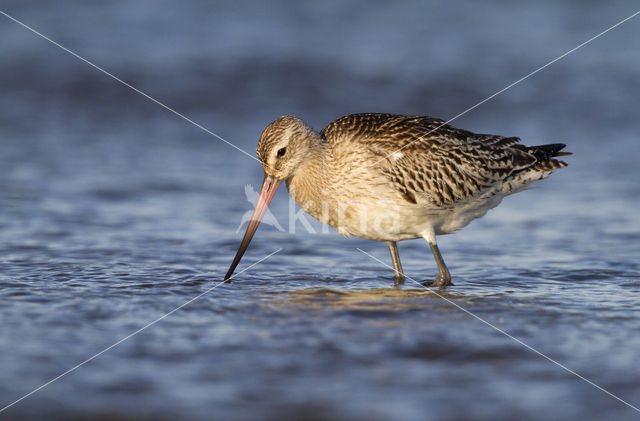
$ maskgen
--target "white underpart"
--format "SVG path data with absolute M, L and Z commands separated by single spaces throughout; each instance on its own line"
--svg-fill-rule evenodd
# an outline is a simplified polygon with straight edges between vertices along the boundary
M 517 175 L 502 185 L 501 194 L 505 196 L 522 191 L 531 187 L 531 183 L 548 177 L 553 171 L 528 171 Z
M 352 235 L 367 239 L 379 241 L 398 241 L 422 237 L 432 244 L 436 244 L 436 235 L 451 234 L 464 227 L 472 221 L 485 215 L 487 211 L 497 206 L 504 196 L 501 191 L 502 185 L 496 185 L 470 200 L 445 208 L 435 208 L 425 203 L 417 206 L 408 204 L 391 206 L 386 205 L 377 198 L 361 207 L 357 206 L 351 208 L 356 212 L 346 221 L 346 224 L 337 228 L 340 233 L 347 236 Z

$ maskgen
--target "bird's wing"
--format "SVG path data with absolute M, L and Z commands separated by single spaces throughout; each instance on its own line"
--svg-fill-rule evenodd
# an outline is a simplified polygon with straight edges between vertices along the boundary
M 371 164 L 382 172 L 408 202 L 415 203 L 426 201 L 437 206 L 446 206 L 468 200 L 506 179 L 516 173 L 530 167 L 540 161 L 528 147 L 518 144 L 520 138 L 477 134 L 449 126 L 442 120 L 419 116 L 408 116 L 388 114 L 355 114 L 338 119 L 323 129 L 321 134 L 329 143 L 362 142 L 370 153 Z

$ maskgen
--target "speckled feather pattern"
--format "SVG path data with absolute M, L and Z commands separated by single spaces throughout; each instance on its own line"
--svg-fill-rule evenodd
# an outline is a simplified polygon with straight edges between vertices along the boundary
M 526 171 L 546 172 L 566 166 L 564 162 L 550 158 L 566 145 L 558 144 L 536 147 L 520 145 L 519 138 L 474 133 L 447 125 L 441 120 L 427 117 L 369 113 L 349 115 L 336 120 L 322 130 L 321 134 L 330 144 L 358 142 L 366 144 L 377 166 L 408 202 L 417 203 L 419 197 L 438 207 L 454 205 L 458 202 L 468 200 L 497 184 L 520 180 L 523 184 L 527 183 L 528 177 L 513 178 L 519 173 Z
M 555 144 L 536 146 L 521 145 L 519 138 L 474 133 L 447 125 L 441 120 L 423 116 L 368 113 L 344 116 L 329 124 L 319 133 L 298 118 L 290 116 L 281 117 L 269 125 L 263 132 L 256 151 L 267 174 L 286 181 L 289 192 L 295 201 L 313 217 L 332 226 L 345 235 L 355 235 L 366 239 L 395 241 L 455 232 L 499 203 L 504 196 L 524 189 L 532 182 L 546 177 L 554 170 L 568 165 L 553 157 L 568 154 L 559 152 L 565 145 Z M 379 221 L 392 213 L 395 218 L 393 223 Z M 278 158 L 276 151 L 286 147 L 286 155 Z

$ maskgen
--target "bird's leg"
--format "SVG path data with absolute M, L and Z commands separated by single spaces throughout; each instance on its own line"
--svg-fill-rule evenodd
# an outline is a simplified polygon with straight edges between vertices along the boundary
M 405 278 L 400 260 L 398 251 L 397 246 L 395 241 L 386 241 L 390 251 L 391 257 L 393 263 L 395 276 L 394 277 L 394 284 L 396 285 L 404 283 Z
M 450 285 L 454 285 L 451 281 L 451 276 L 445 263 L 442 257 L 438 247 L 435 241 L 429 241 L 430 246 L 436 262 L 438 266 L 439 272 L 436 278 L 433 282 L 429 283 L 425 281 L 422 285 L 433 287 L 438 287 L 443 288 Z

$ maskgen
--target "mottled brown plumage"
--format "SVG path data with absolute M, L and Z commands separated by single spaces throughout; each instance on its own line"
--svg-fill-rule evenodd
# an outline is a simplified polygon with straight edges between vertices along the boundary
M 363 142 L 383 172 L 408 202 L 417 203 L 416 196 L 423 196 L 435 206 L 446 207 L 472 198 L 493 185 L 510 180 L 517 174 L 530 169 L 548 171 L 566 166 L 564 162 L 552 158 L 566 145 L 558 144 L 531 147 L 518 144 L 519 138 L 474 133 L 446 125 L 443 120 L 426 117 L 371 113 L 349 115 L 332 122 L 319 133 L 330 143 L 347 142 Z M 526 178 L 522 178 L 523 183 L 527 185 Z
M 450 276 L 436 244 L 435 236 L 455 232 L 497 205 L 504 196 L 524 189 L 532 182 L 546 177 L 554 170 L 568 165 L 553 157 L 569 154 L 560 151 L 565 145 L 555 144 L 528 146 L 519 143 L 519 138 L 474 133 L 449 126 L 442 120 L 421 116 L 367 113 L 344 116 L 329 124 L 319 133 L 296 117 L 284 116 L 271 123 L 263 132 L 257 147 L 257 154 L 265 169 L 265 182 L 262 193 L 271 197 L 280 181 L 285 181 L 292 197 L 309 214 L 347 236 L 354 235 L 367 239 L 388 242 L 398 280 L 404 279 L 395 241 L 423 237 L 429 242 L 439 267 L 439 274 L 433 285 L 444 286 L 450 284 Z M 257 222 L 247 233 L 227 277 L 229 277 L 257 227 Z

